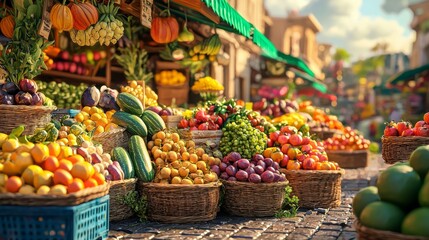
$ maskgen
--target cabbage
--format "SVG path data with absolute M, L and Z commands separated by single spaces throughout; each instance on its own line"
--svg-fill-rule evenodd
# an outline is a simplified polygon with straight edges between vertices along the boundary
M 118 91 L 114 89 L 108 88 L 107 87 L 103 85 L 100 90 L 101 90 L 101 94 L 100 98 L 99 103 L 98 102 L 99 107 L 103 108 L 104 111 L 114 110 L 119 111 L 120 109 L 116 101 L 116 99 L 118 95 Z
M 82 108 L 86 106 L 92 107 L 97 105 L 100 99 L 100 92 L 95 86 L 91 86 L 86 89 L 82 95 L 81 100 L 81 102 Z

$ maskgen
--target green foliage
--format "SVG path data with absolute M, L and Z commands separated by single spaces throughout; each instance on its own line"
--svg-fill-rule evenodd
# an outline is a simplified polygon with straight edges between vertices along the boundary
M 347 61 L 349 60 L 351 55 L 344 49 L 342 48 L 337 48 L 337 49 L 334 55 L 334 60 L 337 61 Z
M 139 196 L 138 192 L 136 191 L 130 191 L 121 199 L 122 203 L 130 207 L 140 219 L 140 221 L 146 221 L 147 219 L 146 213 L 147 211 L 147 199 L 145 195 Z
M 292 195 L 292 187 L 288 186 L 285 189 L 284 195 L 284 199 L 281 210 L 278 211 L 275 215 L 276 218 L 285 218 L 294 217 L 297 213 L 298 207 L 299 209 L 299 204 L 298 206 L 299 200 L 297 196 Z
M 352 66 L 352 70 L 354 74 L 358 75 L 359 77 L 363 77 L 367 76 L 368 73 L 375 71 L 379 68 L 382 68 L 384 65 L 385 55 L 380 55 L 382 56 L 377 56 L 369 58 L 365 60 L 362 60 L 357 62 Z
M 118 48 L 119 54 L 115 54 L 115 58 L 122 67 L 124 69 L 124 73 L 128 81 L 129 80 L 144 80 L 147 84 L 152 79 L 153 75 L 151 72 L 148 72 L 147 67 L 148 55 L 146 50 L 139 48 L 137 44 L 131 44 L 130 46 L 122 48 Z

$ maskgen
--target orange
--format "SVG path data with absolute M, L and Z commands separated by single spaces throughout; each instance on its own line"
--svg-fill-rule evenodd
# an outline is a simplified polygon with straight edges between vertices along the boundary
M 72 193 L 77 192 L 85 188 L 84 183 L 81 179 L 76 178 L 74 179 L 73 179 L 72 183 L 69 185 L 68 186 L 67 191 L 68 189 L 68 193 Z
M 59 161 L 59 165 L 58 169 L 63 169 L 69 172 L 70 172 L 73 166 L 73 163 L 71 161 L 64 159 L 63 159 Z
M 61 146 L 61 150 L 59 155 L 58 158 L 59 159 L 63 159 L 68 157 L 72 155 L 73 155 L 73 151 L 71 147 L 65 146 Z
M 103 174 L 99 173 L 95 173 L 92 178 L 93 179 L 95 179 L 98 185 L 102 185 L 105 184 L 105 178 Z
M 278 163 L 280 163 L 281 159 L 282 161 L 284 157 L 284 154 L 280 151 L 275 151 L 277 152 L 272 152 L 271 157 L 273 160 L 274 161 Z
M 7 174 L 8 176 L 12 176 L 20 174 L 19 168 L 16 165 L 16 164 L 10 161 L 6 161 L 3 165 L 3 173 Z
M 6 191 L 13 193 L 14 193 L 18 192 L 21 187 L 22 187 L 23 183 L 21 178 L 16 176 L 12 176 L 11 178 L 10 176 L 6 182 L 5 187 Z
M 47 157 L 44 163 L 44 169 L 46 170 L 50 170 L 48 171 L 54 172 L 58 169 L 59 165 L 59 161 L 58 161 L 57 157 L 53 156 L 49 156 L 48 159 Z
M 268 147 L 270 148 L 266 148 L 263 153 L 263 156 L 266 158 L 270 158 L 271 156 L 271 155 L 276 148 L 274 147 Z
M 108 123 L 108 119 L 106 118 L 102 118 L 96 121 L 96 123 L 97 126 L 102 126 L 104 128 Z
M 95 171 L 94 167 L 89 163 L 84 161 L 76 163 L 75 163 L 72 168 L 71 173 L 74 178 L 78 178 L 84 181 L 85 181 L 94 175 Z
M 77 164 L 76 163 L 85 161 L 85 159 L 83 158 L 84 157 L 78 154 L 74 154 L 76 155 L 69 156 L 68 158 L 65 158 L 73 164 Z
M 86 188 L 90 188 L 98 186 L 97 180 L 93 178 L 90 178 L 84 182 L 85 189 Z
M 59 169 L 54 172 L 54 176 L 53 181 L 54 179 L 54 184 L 61 184 L 66 186 L 70 185 L 73 181 L 73 178 L 71 174 L 66 170 L 62 169 Z
M 52 142 L 48 144 L 48 147 L 50 156 L 53 156 L 58 157 L 61 151 L 61 148 L 59 143 L 55 142 Z

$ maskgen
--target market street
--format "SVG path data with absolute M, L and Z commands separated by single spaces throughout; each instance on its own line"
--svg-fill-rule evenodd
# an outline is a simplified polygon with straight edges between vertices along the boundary
M 380 155 L 375 155 L 371 154 L 369 163 L 367 168 L 363 169 L 350 169 L 346 171 L 342 184 L 342 193 L 343 199 L 341 207 L 330 209 L 300 209 L 296 217 L 279 219 L 275 218 L 249 218 L 233 217 L 220 213 L 216 219 L 206 223 L 184 224 L 163 224 L 151 222 L 142 223 L 135 219 L 131 219 L 119 222 L 110 223 L 109 239 L 225 239 L 318 239 L 322 240 L 337 239 L 356 239 L 357 237 L 353 227 L 353 222 L 355 218 L 351 210 L 352 199 L 359 189 L 371 185 L 375 184 L 376 177 L 380 170 L 386 166 L 383 161 Z

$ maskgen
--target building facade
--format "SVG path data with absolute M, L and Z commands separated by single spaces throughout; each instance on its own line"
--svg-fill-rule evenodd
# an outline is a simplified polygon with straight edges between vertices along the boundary
M 426 0 L 419 3 L 413 4 L 408 7 L 412 10 L 414 15 L 413 19 L 410 25 L 410 27 L 414 30 L 416 35 L 416 39 L 412 47 L 412 51 L 410 57 L 410 67 L 413 68 L 421 66 L 429 63 L 429 0 Z

